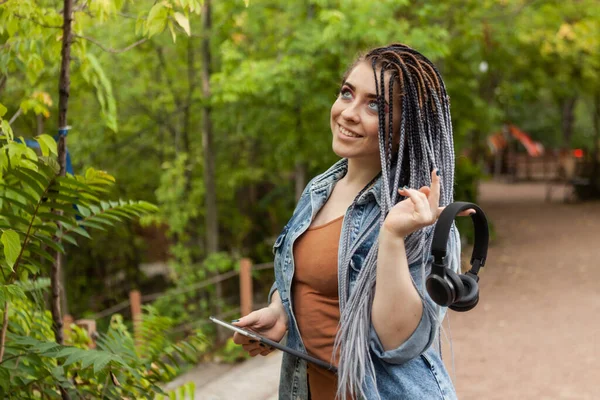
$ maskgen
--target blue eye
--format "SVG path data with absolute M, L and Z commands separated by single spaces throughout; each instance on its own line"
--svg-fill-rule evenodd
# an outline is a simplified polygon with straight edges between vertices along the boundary
M 346 99 L 350 99 L 352 96 L 352 94 L 350 90 L 346 89 L 342 89 L 340 92 L 340 97 Z
M 377 101 L 373 100 L 371 100 L 368 104 L 369 109 L 373 111 L 378 111 L 378 105 Z

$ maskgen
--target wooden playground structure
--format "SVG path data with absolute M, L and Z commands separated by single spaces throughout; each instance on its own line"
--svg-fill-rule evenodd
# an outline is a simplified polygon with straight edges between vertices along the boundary
M 502 177 L 508 178 L 511 182 L 528 181 L 546 182 L 546 201 L 551 201 L 553 192 L 560 187 L 564 188 L 564 202 L 576 200 L 576 188 L 580 186 L 586 186 L 590 185 L 589 172 L 593 166 L 593 160 L 588 157 L 584 157 L 583 151 L 579 149 L 572 150 L 562 149 L 546 149 L 539 143 L 534 141 L 524 132 L 514 125 L 508 124 L 503 127 L 502 131 L 491 135 L 488 139 L 493 159 L 489 163 L 489 169 L 495 178 Z

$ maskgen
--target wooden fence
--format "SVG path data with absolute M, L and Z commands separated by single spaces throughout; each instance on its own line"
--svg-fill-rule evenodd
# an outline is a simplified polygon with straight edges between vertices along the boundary
M 96 321 L 100 319 L 121 311 L 130 308 L 133 325 L 134 335 L 136 342 L 140 340 L 140 326 L 142 319 L 142 304 L 188 292 L 201 290 L 211 285 L 239 276 L 239 307 L 227 312 L 215 316 L 222 319 L 238 314 L 242 316 L 247 315 L 255 309 L 267 304 L 254 304 L 254 294 L 252 272 L 273 268 L 273 263 L 253 264 L 249 258 L 242 258 L 239 263 L 239 269 L 220 274 L 200 282 L 170 291 L 143 295 L 137 290 L 130 291 L 129 298 L 86 319 L 73 320 L 72 316 L 67 314 L 63 318 L 63 327 L 67 336 L 73 323 L 85 330 L 90 338 L 96 338 Z M 174 329 L 173 333 L 190 327 L 188 323 Z M 94 339 L 90 347 L 95 347 Z

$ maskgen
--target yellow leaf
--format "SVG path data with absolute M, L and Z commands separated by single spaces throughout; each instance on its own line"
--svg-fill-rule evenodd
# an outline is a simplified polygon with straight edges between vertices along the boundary
M 189 19 L 186 16 L 179 12 L 174 12 L 174 17 L 176 21 L 183 29 L 187 34 L 189 37 L 191 34 Z
M 32 98 L 33 98 L 48 106 L 52 106 L 53 103 L 50 95 L 46 92 L 41 91 L 37 91 L 32 94 Z
M 566 23 L 560 27 L 560 28 L 557 34 L 558 38 L 572 40 L 576 39 L 575 38 L 575 34 L 571 25 Z

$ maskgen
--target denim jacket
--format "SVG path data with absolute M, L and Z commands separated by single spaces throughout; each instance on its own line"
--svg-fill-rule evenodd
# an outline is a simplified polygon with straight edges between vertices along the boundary
M 424 288 L 422 262 L 418 261 L 408 266 L 414 282 L 431 309 L 437 311 L 437 317 L 424 309 L 422 317 L 417 327 L 408 339 L 397 348 L 385 351 L 372 325 L 369 346 L 376 373 L 376 383 L 366 380 L 363 389 L 368 399 L 377 398 L 377 393 L 381 399 L 456 399 L 454 388 L 436 347 L 432 345 L 439 336 L 439 323 L 443 318 L 447 308 L 437 306 L 428 296 Z M 278 237 L 273 247 L 274 255 L 275 282 L 269 295 L 269 301 L 274 290 L 278 290 L 282 302 L 289 318 L 287 345 L 297 350 L 305 351 L 293 310 L 291 287 L 294 274 L 293 244 L 307 229 L 320 209 L 326 202 L 336 182 L 347 173 L 347 160 L 343 158 L 322 174 L 314 178 L 305 189 L 290 220 Z M 369 237 L 364 238 L 367 227 L 379 220 L 380 189 L 381 178 L 372 187 L 360 195 L 351 218 L 344 217 L 341 238 L 347 230 L 351 230 L 349 248 L 340 240 L 339 255 L 351 251 L 350 265 L 338 265 L 338 282 L 348 282 L 346 288 L 339 287 L 340 296 L 350 294 L 367 253 L 379 234 L 379 228 L 372 230 Z M 308 400 L 306 361 L 284 352 L 281 370 L 279 393 L 279 400 Z M 458 251 L 456 240 L 450 240 L 451 250 Z M 431 257 L 425 252 L 427 259 L 426 272 L 429 272 Z M 458 270 L 458 265 L 453 265 L 454 270 Z M 433 229 L 427 229 L 430 235 Z

